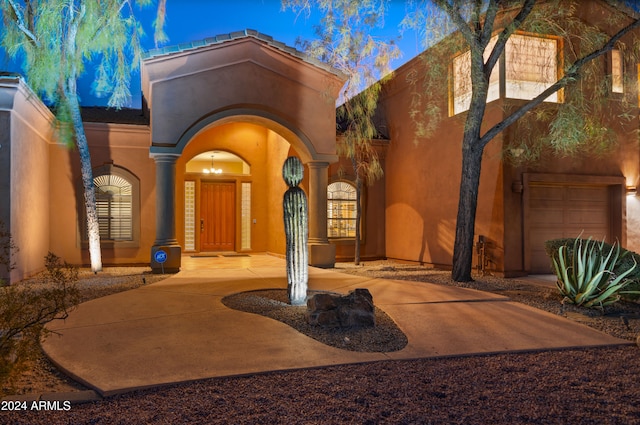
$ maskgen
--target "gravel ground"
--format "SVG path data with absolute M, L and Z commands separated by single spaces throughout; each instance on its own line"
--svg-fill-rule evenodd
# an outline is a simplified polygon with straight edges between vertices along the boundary
M 251 313 L 260 314 L 285 323 L 302 333 L 327 345 L 346 350 L 361 352 L 392 352 L 402 350 L 408 343 L 407 338 L 390 317 L 380 309 L 374 306 L 375 327 L 365 327 L 350 329 L 326 329 L 322 327 L 309 325 L 306 318 L 307 306 L 292 306 L 288 304 L 288 295 L 285 289 L 271 289 L 246 292 L 229 296 L 222 299 L 223 304 L 227 307 Z M 314 291 L 308 291 L 308 296 L 313 295 Z
M 92 403 L 73 405 L 66 411 L 42 411 L 0 412 L 0 423 L 31 424 L 206 424 L 229 423 L 298 424 L 356 423 L 369 424 L 640 424 L 640 348 L 633 346 L 556 351 L 371 363 L 208 380 L 127 394 Z M 553 290 L 519 281 L 484 276 L 465 286 L 508 295 L 516 301 L 568 317 L 632 342 L 640 333 L 640 304 L 625 303 L 598 314 L 567 306 L 561 309 L 560 298 Z M 363 268 L 342 264 L 338 266 L 340 271 L 371 276 L 452 284 L 447 274 L 417 266 L 384 261 L 367 263 Z M 60 379 L 43 369 L 31 384 L 34 389 L 45 380 L 50 384 Z M 140 285 L 140 273 L 135 278 L 129 277 L 119 287 Z M 77 391 L 81 386 L 69 384 Z
M 166 278 L 166 276 L 151 274 L 151 269 L 147 267 L 108 267 L 96 275 L 88 268 L 79 269 L 78 278 L 78 285 L 82 302 L 149 284 Z M 0 397 L 13 394 L 23 395 L 22 394 L 82 391 L 88 389 L 60 373 L 42 353 L 38 353 L 34 360 L 28 363 L 28 368 L 14 382 L 4 383 L 0 390 Z M 46 273 L 44 272 L 20 283 L 36 286 L 46 284 Z

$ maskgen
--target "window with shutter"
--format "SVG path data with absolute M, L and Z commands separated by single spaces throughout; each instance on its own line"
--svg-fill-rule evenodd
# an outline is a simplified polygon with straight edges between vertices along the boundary
M 140 243 L 140 182 L 138 178 L 126 169 L 111 163 L 108 163 L 93 169 L 94 190 L 96 198 L 96 206 L 102 248 L 138 248 Z M 86 218 L 83 214 L 79 223 L 80 244 L 84 247 L 88 247 L 87 227 Z M 81 190 L 81 182 L 79 181 L 77 190 Z
M 102 240 L 122 241 L 129 241 L 133 239 L 132 193 L 132 184 L 122 177 L 117 175 L 108 174 L 98 176 L 94 178 L 94 183 L 96 198 L 96 206 L 100 231 L 100 236 Z

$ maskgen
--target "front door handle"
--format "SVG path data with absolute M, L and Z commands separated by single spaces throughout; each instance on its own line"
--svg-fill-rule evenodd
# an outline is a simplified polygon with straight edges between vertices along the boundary
M 201 232 L 204 232 L 204 219 L 201 219 L 200 222 L 200 228 Z

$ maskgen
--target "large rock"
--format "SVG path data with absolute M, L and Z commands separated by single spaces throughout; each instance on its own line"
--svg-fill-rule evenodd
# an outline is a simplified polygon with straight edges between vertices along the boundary
M 307 303 L 307 317 L 308 321 L 311 325 L 329 328 L 340 328 L 371 327 L 375 326 L 375 319 L 373 299 L 371 294 L 368 289 L 356 289 L 345 296 L 341 296 L 333 294 L 322 293 L 312 296 Z

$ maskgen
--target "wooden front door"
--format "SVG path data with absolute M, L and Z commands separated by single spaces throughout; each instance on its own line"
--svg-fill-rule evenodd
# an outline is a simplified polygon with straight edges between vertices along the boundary
M 216 182 L 203 182 L 201 185 L 200 202 L 200 251 L 233 251 L 235 248 L 235 183 L 224 182 L 220 183 Z

